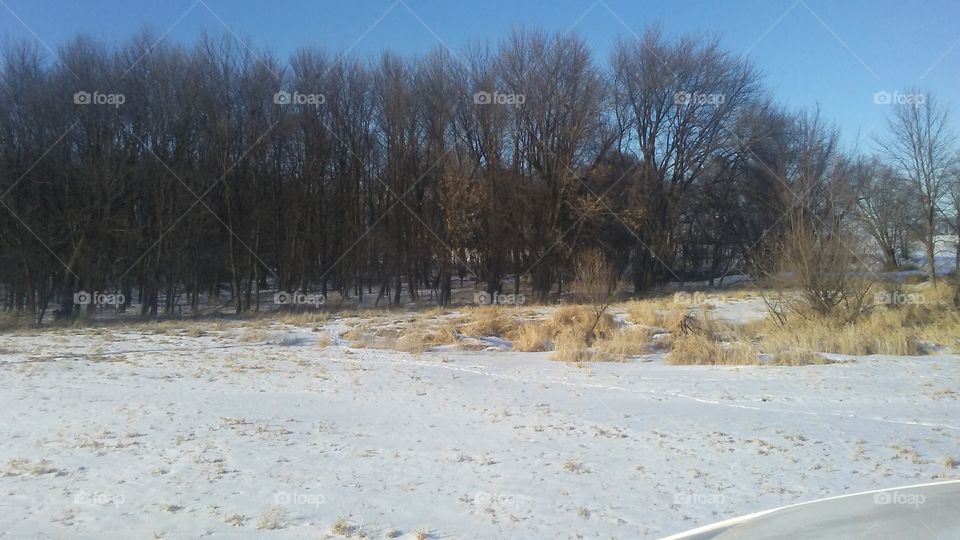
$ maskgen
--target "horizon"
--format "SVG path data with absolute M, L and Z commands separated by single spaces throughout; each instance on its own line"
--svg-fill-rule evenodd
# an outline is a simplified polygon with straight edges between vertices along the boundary
M 0 2 L 0 28 L 6 44 L 26 41 L 39 45 L 53 62 L 59 47 L 77 35 L 87 35 L 115 47 L 147 28 L 157 33 L 165 41 L 189 46 L 204 34 L 248 40 L 257 53 L 272 53 L 285 63 L 300 48 L 318 47 L 368 60 L 387 50 L 412 58 L 440 47 L 460 58 L 466 47 L 474 43 L 496 43 L 518 28 L 556 32 L 574 31 L 586 41 L 597 65 L 605 66 L 615 40 L 640 35 L 650 26 L 659 26 L 666 36 L 696 34 L 716 36 L 725 52 L 747 57 L 763 75 L 763 85 L 775 102 L 794 112 L 819 108 L 825 119 L 838 127 L 844 147 L 867 153 L 875 152 L 873 137 L 885 130 L 888 108 L 882 100 L 916 90 L 932 94 L 951 107 L 960 102 L 960 32 L 952 31 L 946 21 L 956 20 L 960 7 L 945 1 L 915 1 L 849 2 L 839 6 L 813 0 L 750 2 L 745 10 L 701 2 L 680 10 L 658 5 L 642 6 L 603 0 L 564 3 L 543 11 L 542 1 L 503 9 L 506 1 L 448 4 L 414 0 L 361 1 L 347 5 L 329 2 L 312 4 L 298 0 L 280 6 L 212 0 L 177 0 L 160 5 L 98 2 L 91 6 L 59 1 L 29 3 L 21 0 L 4 0 Z M 473 23 L 479 18 L 490 24 L 484 29 Z

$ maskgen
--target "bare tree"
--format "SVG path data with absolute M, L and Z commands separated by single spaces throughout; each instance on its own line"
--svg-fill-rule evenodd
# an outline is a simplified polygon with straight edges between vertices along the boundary
M 731 135 L 738 116 L 756 102 L 759 92 L 759 74 L 749 63 L 722 50 L 717 42 L 690 35 L 671 42 L 656 28 L 636 40 L 618 42 L 612 57 L 615 98 L 614 108 L 619 124 L 632 136 L 622 140 L 623 146 L 636 148 L 641 161 L 639 181 L 634 190 L 639 232 L 634 248 L 633 268 L 635 290 L 639 291 L 670 275 L 678 243 L 677 224 L 683 212 L 687 193 L 709 170 L 708 163 L 731 150 L 736 141 Z
M 885 139 L 879 141 L 880 147 L 893 166 L 910 181 L 917 197 L 922 215 L 923 234 L 921 239 L 925 250 L 928 277 L 932 284 L 936 285 L 935 238 L 937 221 L 950 178 L 950 173 L 956 158 L 955 137 L 948 124 L 948 110 L 937 101 L 934 95 L 914 90 L 909 95 L 913 98 L 907 103 L 895 104 L 888 122 L 888 133 Z
M 866 232 L 872 237 L 881 253 L 885 270 L 895 270 L 899 267 L 898 248 L 908 233 L 914 215 L 915 203 L 908 181 L 902 177 L 891 167 L 875 159 L 855 164 L 855 174 L 860 177 L 857 203 L 858 217 Z

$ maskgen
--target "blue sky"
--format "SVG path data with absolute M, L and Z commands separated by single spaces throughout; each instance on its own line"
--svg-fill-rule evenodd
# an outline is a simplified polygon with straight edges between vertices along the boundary
M 747 55 L 765 75 L 765 83 L 779 101 L 793 108 L 820 106 L 825 115 L 842 127 L 845 142 L 852 144 L 859 139 L 865 149 L 870 147 L 869 133 L 882 128 L 887 107 L 873 103 L 875 91 L 902 91 L 918 85 L 952 104 L 955 127 L 960 113 L 960 4 L 957 0 L 752 0 L 662 2 L 618 0 L 487 0 L 466 2 L 454 0 L 179 0 L 152 1 L 0 0 L 0 33 L 4 40 L 37 40 L 53 49 L 80 31 L 116 44 L 146 26 L 175 41 L 190 42 L 203 32 L 236 34 L 284 57 L 299 46 L 316 45 L 368 55 L 386 48 L 406 54 L 420 54 L 442 43 L 457 52 L 469 41 L 484 39 L 497 40 L 515 26 L 577 31 L 590 43 L 600 60 L 605 59 L 616 37 L 640 34 L 647 25 L 658 24 L 669 34 L 695 32 L 716 35 L 729 51 Z

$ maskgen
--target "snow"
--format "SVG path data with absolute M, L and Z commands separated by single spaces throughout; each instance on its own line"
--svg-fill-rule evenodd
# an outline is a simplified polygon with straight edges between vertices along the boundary
M 414 355 L 385 350 L 348 348 L 341 340 L 322 346 L 347 326 L 336 320 L 315 329 L 273 325 L 265 339 L 246 343 L 232 327 L 195 337 L 118 327 L 0 336 L 0 407 L 4 412 L 0 450 L 0 537 L 142 538 L 251 537 L 276 538 L 335 537 L 330 528 L 342 517 L 355 533 L 382 539 L 391 528 L 411 539 L 417 529 L 429 530 L 431 538 L 654 538 L 739 515 L 818 498 L 957 476 L 943 466 L 945 456 L 960 457 L 959 356 L 845 358 L 851 362 L 805 367 L 683 367 L 667 365 L 658 354 L 623 363 L 571 365 L 548 360 L 548 353 L 444 350 Z

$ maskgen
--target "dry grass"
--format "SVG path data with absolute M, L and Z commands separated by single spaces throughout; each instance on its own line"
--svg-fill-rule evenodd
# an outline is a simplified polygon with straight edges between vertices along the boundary
M 467 323 L 460 328 L 463 333 L 470 336 L 479 337 L 494 336 L 508 338 L 516 333 L 519 329 L 519 324 L 514 315 L 507 312 L 508 308 L 497 306 L 483 306 L 466 311 Z
M 683 323 L 688 331 L 673 331 L 669 339 L 670 351 L 668 361 L 675 364 L 692 365 L 740 365 L 759 364 L 757 353 L 771 354 L 769 365 L 788 366 L 821 365 L 831 362 L 818 353 L 824 352 L 859 356 L 877 354 L 904 356 L 921 354 L 925 351 L 924 342 L 955 347 L 957 342 L 956 328 L 960 328 L 960 315 L 941 305 L 925 304 L 893 308 L 879 307 L 850 323 L 812 315 L 791 318 L 784 326 L 769 319 L 742 324 L 727 323 L 702 315 L 689 318 Z
M 417 317 L 413 317 L 395 325 L 385 325 L 375 326 L 370 322 L 361 324 L 341 334 L 340 337 L 349 340 L 353 346 L 360 347 L 397 350 L 402 352 L 417 353 L 428 350 L 432 347 L 456 343 L 458 339 L 454 322 L 445 320 L 425 320 Z
M 68 473 L 61 469 L 52 466 L 51 462 L 41 458 L 36 464 L 30 458 L 14 458 L 9 461 L 6 468 L 0 476 L 4 477 L 25 476 L 39 476 L 49 474 L 54 474 L 57 476 L 62 476 Z
M 674 332 L 678 330 L 689 311 L 687 307 L 674 303 L 670 300 L 639 300 L 627 302 L 624 306 L 629 320 L 637 325 L 662 329 L 668 332 Z
M 276 506 L 272 506 L 260 515 L 260 516 L 256 526 L 257 529 L 266 530 L 274 530 L 284 528 L 287 517 L 287 514 L 285 510 Z
M 616 328 L 617 324 L 609 313 L 605 313 L 597 320 L 596 314 L 589 306 L 577 305 L 566 305 L 557 308 L 546 322 L 547 329 L 555 336 L 570 333 L 582 336 L 586 339 L 592 327 L 593 339 L 600 340 L 608 338 Z
M 512 342 L 514 350 L 522 352 L 538 352 L 550 350 L 553 346 L 553 342 L 554 336 L 544 321 L 528 321 L 520 326 Z
M 670 352 L 667 357 L 668 362 L 675 365 L 755 365 L 760 363 L 756 351 L 747 343 L 732 341 L 722 341 L 713 336 L 698 332 L 692 332 L 675 336 L 671 344 Z
M 362 340 L 370 335 L 372 326 L 368 322 L 363 324 L 360 324 L 340 334 L 341 338 L 351 341 L 358 341 Z
M 330 533 L 339 536 L 345 536 L 349 537 L 354 533 L 355 527 L 348 522 L 344 517 L 340 517 L 333 523 L 330 529 Z
M 607 312 L 598 319 L 589 305 L 560 305 L 545 319 L 522 319 L 523 313 L 510 312 L 505 308 L 494 306 L 470 310 L 459 328 L 464 335 L 477 336 L 497 335 L 511 340 L 514 350 L 524 352 L 554 351 L 550 359 L 567 362 L 602 361 L 623 361 L 632 356 L 649 353 L 654 348 L 650 339 L 657 330 L 679 332 L 683 322 L 688 316 L 688 310 L 672 308 L 664 301 L 639 301 L 628 303 L 627 308 L 630 319 L 639 324 L 625 326 L 619 323 Z
M 777 352 L 802 350 L 855 355 L 867 355 L 880 354 L 898 356 L 909 356 L 923 354 L 935 348 L 944 348 L 955 351 L 960 350 L 960 313 L 952 303 L 957 289 L 944 282 L 934 289 L 927 284 L 893 286 L 893 291 L 916 301 L 900 305 L 894 304 L 873 306 L 852 321 L 844 321 L 802 312 L 792 317 L 783 325 L 766 320 L 749 323 L 745 328 L 746 333 L 760 338 L 764 351 Z M 890 285 L 881 285 L 878 290 L 892 290 Z
M 320 310 L 310 310 L 300 312 L 286 311 L 262 315 L 269 321 L 288 325 L 306 327 L 325 323 L 331 319 L 331 312 Z
M 650 353 L 653 346 L 650 340 L 654 331 L 648 327 L 633 326 L 620 328 L 614 331 L 608 339 L 600 341 L 596 344 L 597 351 L 606 355 L 612 360 L 622 361 L 629 357 Z
M 764 321 L 747 326 L 761 339 L 763 351 L 778 352 L 801 350 L 827 352 L 852 355 L 862 355 L 883 354 L 903 356 L 920 354 L 919 342 L 915 335 L 901 326 L 897 320 L 879 314 L 861 318 L 854 323 L 842 325 L 835 321 L 816 318 L 808 319 L 795 319 L 782 326 L 768 321 Z
M 404 352 L 421 352 L 437 346 L 452 344 L 457 342 L 457 338 L 455 328 L 452 323 L 438 324 L 431 325 L 422 323 L 421 324 L 408 328 L 402 331 L 400 336 L 393 344 L 395 349 Z
M 592 360 L 595 356 L 586 345 L 584 337 L 574 332 L 566 332 L 557 337 L 551 359 L 566 362 L 579 362 Z

